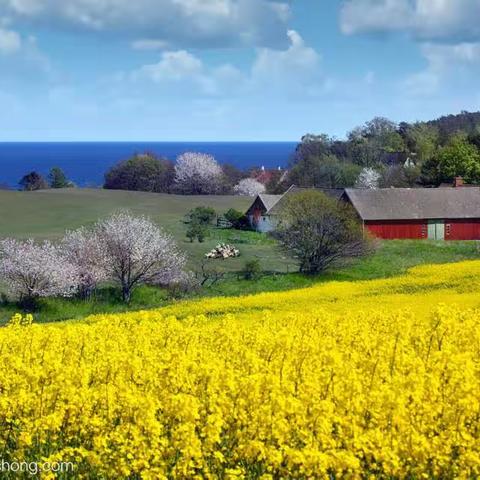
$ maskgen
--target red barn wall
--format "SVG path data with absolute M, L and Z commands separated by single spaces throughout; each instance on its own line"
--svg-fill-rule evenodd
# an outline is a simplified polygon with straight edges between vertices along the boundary
M 427 223 L 425 220 L 393 221 L 386 220 L 384 221 L 366 221 L 365 224 L 366 229 L 376 237 L 384 239 L 423 239 L 428 237 Z
M 446 219 L 445 222 L 445 238 L 448 240 L 480 240 L 480 219 Z
M 392 221 L 386 220 L 384 221 L 365 221 L 365 228 L 376 237 L 384 239 L 424 239 L 428 238 L 428 220 Z M 478 219 L 445 219 L 445 240 L 480 240 L 480 218 Z

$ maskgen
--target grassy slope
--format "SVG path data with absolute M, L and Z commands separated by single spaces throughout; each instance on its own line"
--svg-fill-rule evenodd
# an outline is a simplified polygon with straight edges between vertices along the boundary
M 181 248 L 189 254 L 191 267 L 195 268 L 208 250 L 221 239 L 238 245 L 242 253 L 241 258 L 226 261 L 218 260 L 211 263 L 221 270 L 236 272 L 248 258 L 258 258 L 264 270 L 293 271 L 293 263 L 286 260 L 266 236 L 252 232 L 242 232 L 214 230 L 212 237 L 202 244 L 197 243 L 191 244 L 185 237 L 185 226 L 182 222 L 183 215 L 196 205 L 208 205 L 223 213 L 229 208 L 245 209 L 251 201 L 247 198 L 224 196 L 192 197 L 131 192 L 75 189 L 38 192 L 0 192 L 0 236 L 30 237 L 56 239 L 66 230 L 90 224 L 120 208 L 129 208 L 133 213 L 149 215 L 175 237 Z M 387 241 L 380 244 L 378 251 L 373 255 L 317 277 L 308 277 L 297 274 L 281 274 L 266 276 L 257 281 L 247 281 L 230 278 L 200 292 L 201 295 L 236 295 L 304 287 L 320 282 L 332 280 L 358 280 L 388 277 L 404 273 L 411 266 L 428 263 L 443 263 L 480 258 L 478 242 Z M 41 312 L 36 315 L 37 320 L 56 320 L 82 317 L 92 313 L 148 308 L 164 305 L 167 301 L 165 294 L 157 289 L 145 287 L 136 292 L 129 308 L 119 304 L 114 294 L 109 290 L 101 291 L 96 301 L 85 302 L 60 300 L 56 299 L 45 301 Z M 9 318 L 18 308 L 13 305 L 2 305 L 0 309 L 0 323 Z
M 89 225 L 118 209 L 127 209 L 136 214 L 144 214 L 149 216 L 166 230 L 174 236 L 181 249 L 187 252 L 191 260 L 190 265 L 194 268 L 206 252 L 221 240 L 237 242 L 242 234 L 219 231 L 202 244 L 189 242 L 185 236 L 186 226 L 182 221 L 186 213 L 194 207 L 200 205 L 211 206 L 219 213 L 223 213 L 232 207 L 244 212 L 252 202 L 250 198 L 234 196 L 184 196 L 121 191 L 112 191 L 97 189 L 60 189 L 32 192 L 0 191 L 0 237 L 11 236 L 19 238 L 55 239 L 61 236 L 66 229 L 73 229 L 83 225 Z M 261 234 L 250 233 L 242 235 L 250 242 L 247 249 L 239 245 L 243 258 L 224 263 L 221 267 L 230 270 L 237 270 L 248 258 L 259 257 L 267 260 L 272 269 L 285 269 L 285 264 L 280 255 L 272 250 L 271 245 Z

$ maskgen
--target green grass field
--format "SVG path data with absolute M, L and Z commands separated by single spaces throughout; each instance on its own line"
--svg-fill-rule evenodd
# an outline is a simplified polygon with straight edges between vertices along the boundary
M 480 242 L 391 241 L 379 242 L 378 249 L 373 255 L 334 269 L 320 276 L 312 277 L 297 274 L 294 262 L 284 256 L 268 236 L 254 232 L 244 232 L 212 228 L 210 237 L 203 243 L 191 243 L 185 236 L 186 226 L 183 222 L 184 216 L 191 208 L 200 205 L 211 206 L 220 214 L 231 208 L 245 210 L 251 202 L 250 198 L 229 196 L 185 196 L 86 189 L 66 189 L 34 192 L 20 192 L 0 191 L 0 237 L 33 238 L 54 240 L 62 236 L 65 230 L 93 224 L 97 220 L 119 209 L 129 209 L 132 213 L 148 215 L 175 238 L 180 248 L 188 253 L 190 269 L 198 270 L 206 252 L 221 241 L 235 244 L 241 251 L 240 258 L 225 260 L 210 260 L 208 264 L 220 271 L 226 272 L 226 277 L 214 285 L 200 290 L 189 295 L 237 295 L 304 287 L 315 283 L 333 280 L 358 280 L 389 277 L 400 274 L 415 265 L 429 263 L 445 263 L 480 258 Z M 40 311 L 35 315 L 37 321 L 51 321 L 83 317 L 92 313 L 109 312 L 158 307 L 172 301 L 165 292 L 153 287 L 143 287 L 136 291 L 129 307 L 119 303 L 116 292 L 110 288 L 101 289 L 95 298 L 89 301 L 54 299 L 42 300 Z M 242 280 L 238 274 L 246 261 L 253 258 L 258 259 L 263 270 L 270 273 L 255 281 Z M 4 322 L 19 309 L 16 305 L 3 302 L 0 306 L 0 323 Z
M 243 257 L 218 264 L 221 270 L 234 271 L 240 269 L 246 260 L 253 258 L 262 258 L 271 269 L 283 271 L 288 270 L 287 260 L 272 248 L 272 243 L 263 235 L 252 232 L 225 231 L 213 229 L 212 234 L 204 243 L 191 243 L 185 236 L 186 226 L 183 222 L 185 214 L 191 209 L 200 205 L 213 207 L 220 215 L 232 207 L 244 212 L 252 202 L 250 198 L 235 196 L 187 196 L 93 189 L 53 189 L 42 191 L 30 192 L 0 191 L 0 237 L 30 238 L 55 240 L 63 235 L 66 230 L 89 225 L 119 209 L 127 209 L 134 214 L 143 214 L 148 216 L 174 237 L 180 248 L 188 254 L 190 268 L 196 268 L 205 254 L 221 241 L 235 243 L 241 251 Z

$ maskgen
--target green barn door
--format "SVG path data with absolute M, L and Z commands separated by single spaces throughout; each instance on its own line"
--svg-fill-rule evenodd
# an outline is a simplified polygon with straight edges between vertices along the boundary
M 445 224 L 443 220 L 429 220 L 428 223 L 428 239 L 437 240 L 444 240 L 445 238 Z

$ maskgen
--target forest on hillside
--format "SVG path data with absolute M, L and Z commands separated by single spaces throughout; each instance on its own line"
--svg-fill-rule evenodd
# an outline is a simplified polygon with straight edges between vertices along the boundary
M 437 186 L 443 183 L 450 183 L 458 176 L 462 176 L 466 183 L 480 183 L 480 112 L 461 112 L 460 114 L 444 116 L 432 121 L 411 123 L 403 122 L 398 124 L 384 117 L 377 117 L 350 131 L 343 141 L 325 134 L 307 134 L 302 138 L 290 163 L 289 173 L 270 182 L 269 189 L 271 193 L 281 192 L 293 183 L 300 186 L 335 187 L 357 186 L 366 188 L 383 187 L 398 187 Z

